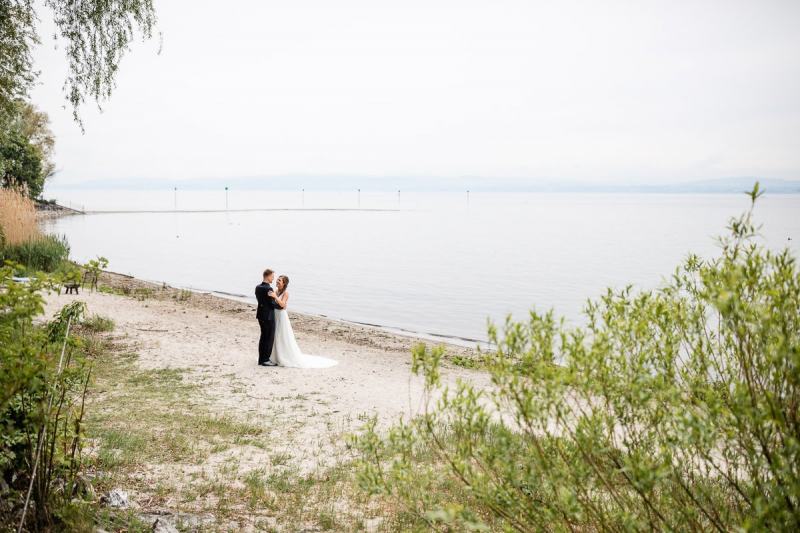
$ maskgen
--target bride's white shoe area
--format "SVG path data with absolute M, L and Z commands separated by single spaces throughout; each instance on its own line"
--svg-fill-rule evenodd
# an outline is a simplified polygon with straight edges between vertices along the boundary
M 303 354 L 296 341 L 287 311 L 275 309 L 275 337 L 271 360 L 283 367 L 308 368 L 326 368 L 334 366 L 339 363 L 335 360 L 319 356 Z

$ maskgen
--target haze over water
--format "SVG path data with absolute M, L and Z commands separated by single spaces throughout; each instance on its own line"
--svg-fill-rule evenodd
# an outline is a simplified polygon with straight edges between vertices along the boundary
M 177 201 L 173 191 L 63 191 L 52 191 L 61 203 L 97 210 L 195 210 L 216 209 L 223 212 L 111 213 L 64 217 L 53 222 L 49 231 L 66 234 L 77 262 L 102 254 L 110 260 L 110 270 L 182 287 L 243 295 L 250 298 L 265 266 L 290 277 L 290 309 L 422 333 L 486 340 L 487 318 L 501 323 L 508 314 L 524 320 L 529 309 L 554 309 L 573 323 L 581 323 L 581 310 L 588 298 L 598 297 L 608 287 L 623 288 L 627 283 L 645 289 L 658 287 L 690 251 L 708 258 L 719 253 L 714 238 L 724 232 L 728 219 L 745 211 L 750 201 L 745 195 L 477 193 L 417 193 L 361 193 L 360 207 L 377 211 L 340 210 L 359 207 L 357 193 L 229 192 L 228 209 L 270 208 L 291 210 L 252 212 L 227 211 L 224 191 L 178 192 Z M 800 250 L 800 195 L 768 195 L 760 200 L 755 211 L 767 247 Z

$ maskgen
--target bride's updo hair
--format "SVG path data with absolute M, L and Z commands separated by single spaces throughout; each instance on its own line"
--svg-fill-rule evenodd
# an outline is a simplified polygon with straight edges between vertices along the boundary
M 278 292 L 278 296 L 284 293 L 288 287 L 289 283 L 289 279 L 286 275 L 281 275 L 277 280 L 282 281 L 282 285 Z

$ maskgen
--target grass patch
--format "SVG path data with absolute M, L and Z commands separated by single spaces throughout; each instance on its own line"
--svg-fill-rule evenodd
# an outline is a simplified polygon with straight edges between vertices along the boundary
M 114 331 L 115 323 L 111 318 L 100 315 L 93 314 L 83 320 L 81 327 L 93 333 L 101 333 Z
M 105 285 L 100 285 L 98 288 L 98 292 L 108 294 L 112 294 L 122 296 L 129 294 L 130 291 L 126 292 L 122 288 Z
M 190 370 L 177 368 L 143 369 L 137 364 L 135 354 L 125 345 L 109 340 L 96 363 L 96 379 L 88 412 L 87 433 L 93 448 L 87 460 L 89 470 L 100 473 L 93 482 L 98 495 L 117 487 L 130 492 L 132 500 L 142 506 L 140 513 L 157 510 L 213 517 L 213 523 L 202 528 L 209 531 L 250 529 L 292 531 L 305 530 L 362 531 L 365 522 L 376 516 L 394 516 L 392 503 L 382 499 L 371 498 L 359 489 L 354 467 L 343 454 L 334 460 L 334 467 L 302 472 L 298 464 L 303 458 L 286 451 L 288 434 L 275 435 L 276 421 L 261 414 L 254 421 L 211 407 L 213 403 L 201 383 L 195 382 Z M 394 520 L 385 520 L 384 524 L 396 524 Z
M 454 355 L 450 359 L 453 365 L 464 368 L 471 369 L 475 369 L 484 367 L 482 360 L 477 357 L 471 356 Z
M 291 455 L 287 453 L 279 453 L 271 455 L 271 464 L 274 466 L 284 466 L 288 464 L 291 459 Z
M 147 287 L 131 287 L 125 286 L 119 287 L 107 285 L 100 285 L 97 290 L 102 293 L 130 297 L 140 301 L 144 301 L 153 298 L 156 293 L 155 289 Z
M 192 296 L 192 292 L 183 288 L 173 295 L 174 299 L 181 302 L 185 302 L 190 300 Z

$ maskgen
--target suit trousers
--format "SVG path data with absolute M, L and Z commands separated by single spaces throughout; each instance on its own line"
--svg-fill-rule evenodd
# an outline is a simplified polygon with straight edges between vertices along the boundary
M 275 334 L 275 320 L 269 320 L 259 319 L 260 335 L 258 350 L 259 355 L 258 362 L 260 364 L 266 363 L 271 357 L 273 347 Z

